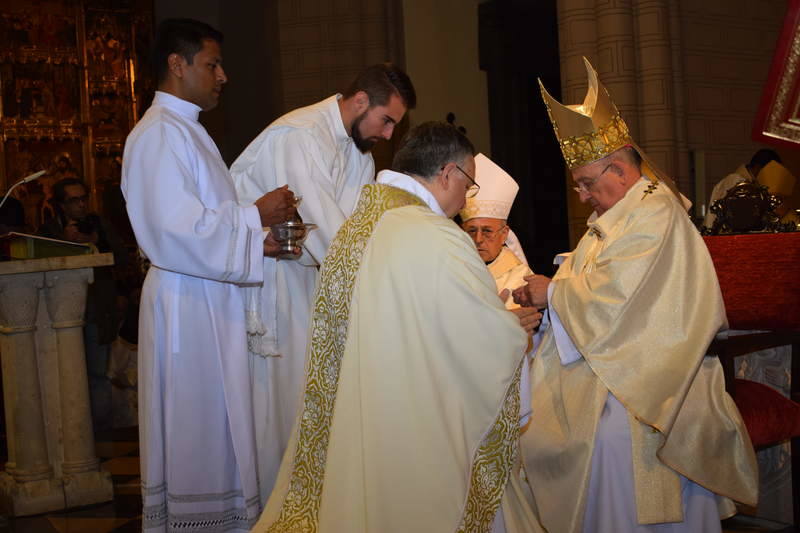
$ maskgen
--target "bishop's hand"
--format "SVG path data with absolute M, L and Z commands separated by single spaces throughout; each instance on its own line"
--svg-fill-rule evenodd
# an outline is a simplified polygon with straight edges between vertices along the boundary
M 548 304 L 547 295 L 548 289 L 551 279 L 542 275 L 532 274 L 524 278 L 527 283 L 513 291 L 514 300 L 518 305 L 540 309 L 546 308 Z

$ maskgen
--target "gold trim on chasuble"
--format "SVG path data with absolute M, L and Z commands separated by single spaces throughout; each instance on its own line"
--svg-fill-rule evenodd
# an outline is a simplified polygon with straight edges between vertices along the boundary
M 301 417 L 289 486 L 278 519 L 267 529 L 268 533 L 315 533 L 318 529 L 319 508 L 324 478 L 326 456 L 342 357 L 344 353 L 352 292 L 363 253 L 377 223 L 387 210 L 410 205 L 426 205 L 419 198 L 398 188 L 380 184 L 365 185 L 353 215 L 347 219 L 332 242 L 322 266 L 314 306 L 309 357 Z M 477 450 L 472 464 L 469 489 L 458 533 L 489 532 L 511 470 L 503 465 L 515 464 L 517 454 L 519 400 L 520 365 L 508 390 L 499 416 Z
M 462 514 L 462 519 L 456 533 L 489 533 L 501 501 L 504 491 L 514 468 L 507 465 L 517 465 L 518 457 L 520 398 L 520 383 L 522 363 L 520 363 L 507 390 L 502 408 L 490 431 L 483 438 L 471 465 L 470 478 L 465 507 Z
M 312 533 L 317 531 L 320 500 L 323 484 L 327 450 L 341 363 L 346 342 L 352 291 L 364 251 L 376 225 L 386 211 L 410 205 L 426 206 L 424 202 L 414 195 L 398 188 L 380 184 L 370 184 L 363 187 L 357 206 L 352 216 L 346 220 L 334 238 L 321 268 L 312 317 L 311 342 L 303 400 L 303 409 L 298 430 L 297 443 L 289 486 L 278 519 L 267 529 L 267 533 L 284 533 L 293 532 Z

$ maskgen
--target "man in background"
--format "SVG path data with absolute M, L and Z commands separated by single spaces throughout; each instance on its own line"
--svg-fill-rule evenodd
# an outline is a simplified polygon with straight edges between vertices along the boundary
M 776 214 L 782 223 L 800 223 L 800 221 L 792 203 L 794 190 L 796 185 L 796 178 L 787 168 L 777 161 L 771 161 L 758 173 L 757 178 L 758 183 L 768 188 L 769 192 L 780 202 L 775 209 Z
M 517 288 L 525 283 L 524 277 L 533 274 L 527 263 L 524 253 L 516 237 L 507 224 L 507 219 L 519 188 L 514 179 L 501 168 L 483 154 L 479 154 L 475 156 L 476 172 L 476 181 L 481 188 L 475 197 L 467 198 L 465 206 L 459 213 L 463 228 L 475 243 L 478 253 L 486 264 L 497 285 L 498 293 L 506 288 L 510 291 Z M 510 309 L 519 306 L 509 298 L 505 305 Z
M 97 214 L 89 212 L 89 196 L 87 187 L 79 178 L 69 177 L 57 181 L 52 188 L 51 203 L 54 215 L 40 227 L 40 234 L 47 237 L 79 243 L 94 244 L 99 252 L 111 252 L 114 256 L 114 266 L 94 267 L 94 281 L 88 287 L 86 306 L 86 323 L 84 329 L 87 370 L 93 426 L 95 432 L 109 430 L 112 426 L 112 385 L 107 375 L 111 344 L 117 336 L 120 319 L 117 309 L 117 297 L 125 297 L 118 289 L 114 272 L 128 264 L 127 249 L 111 224 Z
M 747 165 L 741 165 L 732 173 L 728 175 L 717 183 L 714 187 L 709 200 L 707 212 L 704 219 L 703 225 L 707 228 L 712 228 L 717 217 L 711 211 L 711 206 L 717 201 L 723 198 L 731 188 L 742 182 L 755 182 L 758 174 L 769 162 L 774 161 L 781 163 L 781 158 L 774 150 L 768 149 L 759 149 L 752 157 L 750 161 Z

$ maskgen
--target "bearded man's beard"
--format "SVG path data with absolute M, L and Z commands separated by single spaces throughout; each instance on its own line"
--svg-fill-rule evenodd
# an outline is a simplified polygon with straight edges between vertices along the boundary
M 353 142 L 362 153 L 368 153 L 374 146 L 378 140 L 377 138 L 365 138 L 361 135 L 359 126 L 365 117 L 366 117 L 367 111 L 365 111 L 355 119 L 351 129 Z

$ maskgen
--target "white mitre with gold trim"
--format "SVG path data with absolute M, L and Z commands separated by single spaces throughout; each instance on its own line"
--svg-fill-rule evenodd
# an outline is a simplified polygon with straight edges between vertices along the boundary
M 463 223 L 473 218 L 491 218 L 507 220 L 512 206 L 520 187 L 509 174 L 483 154 L 477 154 L 475 158 L 475 181 L 480 187 L 478 194 L 474 197 L 466 199 L 465 207 L 459 213 Z M 527 264 L 527 260 L 518 239 L 510 227 L 505 244 L 523 264 Z
M 519 187 L 515 180 L 500 167 L 483 154 L 477 154 L 475 158 L 475 181 L 481 187 L 475 197 L 467 198 L 465 206 L 459 213 L 463 222 L 473 218 L 492 218 L 507 220 Z

